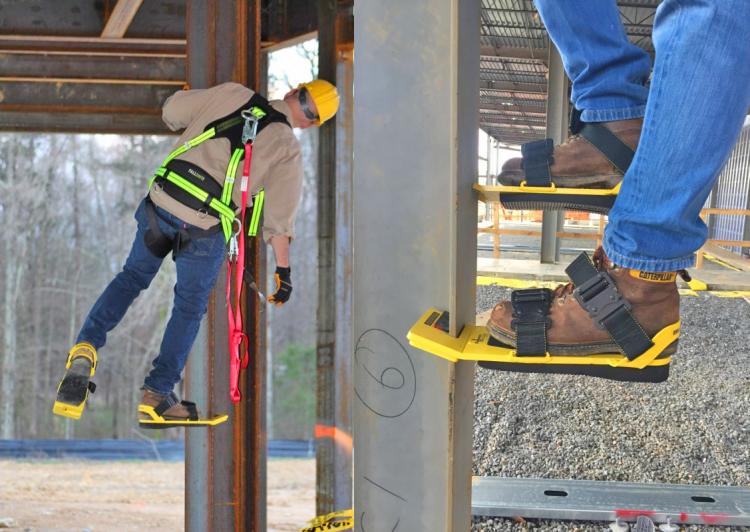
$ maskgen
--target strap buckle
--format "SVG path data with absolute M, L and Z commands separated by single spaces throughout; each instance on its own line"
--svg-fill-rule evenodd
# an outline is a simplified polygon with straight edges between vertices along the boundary
M 241 221 L 237 218 L 235 218 L 232 223 L 232 233 L 229 240 L 228 256 L 228 260 L 232 262 L 236 261 L 238 257 L 239 253 L 238 236 L 242 230 L 242 225 Z M 234 228 L 236 223 L 236 229 Z
M 630 303 L 622 297 L 609 273 L 602 271 L 591 277 L 580 285 L 573 291 L 573 295 L 576 300 L 587 312 L 599 329 L 606 330 L 604 322 L 608 317 L 622 308 L 630 311 L 631 307 Z
M 243 144 L 253 143 L 257 135 L 259 122 L 261 117 L 258 117 L 253 111 L 252 109 L 241 110 L 241 115 L 245 122 L 243 127 L 241 140 Z

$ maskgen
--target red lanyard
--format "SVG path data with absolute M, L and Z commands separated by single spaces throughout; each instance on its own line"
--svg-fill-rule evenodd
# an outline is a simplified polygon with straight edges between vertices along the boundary
M 237 253 L 233 261 L 231 254 L 227 261 L 226 298 L 229 333 L 230 374 L 229 392 L 232 402 L 237 403 L 241 397 L 239 390 L 239 377 L 241 369 L 247 368 L 249 360 L 248 351 L 248 337 L 243 328 L 240 299 L 242 290 L 245 258 L 245 241 L 242 223 L 245 219 L 249 185 L 249 180 L 252 155 L 252 141 L 245 143 L 245 152 L 241 188 L 242 195 L 241 204 L 240 226 L 238 232 L 231 238 L 238 238 Z M 231 288 L 232 270 L 234 266 L 235 290 L 234 311 L 232 303 Z M 241 358 L 240 349 L 244 339 Z

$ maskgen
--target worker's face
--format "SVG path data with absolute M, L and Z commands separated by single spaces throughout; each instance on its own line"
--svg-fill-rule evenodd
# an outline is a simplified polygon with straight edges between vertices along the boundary
M 294 89 L 285 96 L 285 101 L 289 104 L 292 115 L 293 122 L 292 126 L 302 129 L 312 127 L 317 125 L 318 117 L 318 112 L 314 102 L 305 89 Z

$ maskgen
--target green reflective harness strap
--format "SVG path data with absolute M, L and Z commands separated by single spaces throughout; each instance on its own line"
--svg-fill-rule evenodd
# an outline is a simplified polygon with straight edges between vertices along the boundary
M 251 219 L 248 232 L 248 237 L 253 237 L 257 236 L 259 224 L 264 204 L 265 190 L 261 188 L 254 199 Z
M 170 171 L 166 174 L 165 178 L 196 198 L 204 203 L 209 196 L 209 194 L 204 191 L 175 173 Z M 234 213 L 232 209 L 225 205 L 215 198 L 212 198 L 208 205 L 220 214 L 220 216 L 227 217 L 233 220 L 234 218 Z
M 225 177 L 221 201 L 226 205 L 230 205 L 232 198 L 232 193 L 237 169 L 244 154 L 244 149 L 235 149 L 231 156 Z M 234 214 L 230 217 L 222 216 L 221 218 L 222 228 L 227 241 L 231 238 L 232 232 L 232 226 L 234 219 Z

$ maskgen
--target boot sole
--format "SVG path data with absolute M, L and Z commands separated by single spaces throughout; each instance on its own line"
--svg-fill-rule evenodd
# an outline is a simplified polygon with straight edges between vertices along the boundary
M 562 364 L 549 365 L 545 364 L 519 364 L 499 362 L 479 361 L 478 366 L 488 369 L 511 372 L 530 373 L 563 374 L 595 377 L 624 382 L 633 382 L 656 383 L 667 381 L 669 374 L 669 363 L 658 366 L 648 366 L 642 369 L 626 368 L 619 368 L 598 365 Z M 488 342 L 490 346 L 514 349 L 514 347 L 500 342 L 492 337 Z M 662 352 L 657 359 L 671 356 L 665 352 L 671 347 Z M 673 351 L 676 352 L 676 343 Z
M 154 407 L 142 404 L 137 407 L 139 415 L 149 416 L 146 418 L 138 418 L 139 426 L 145 429 L 165 429 L 177 427 L 202 427 L 218 425 L 227 421 L 228 415 L 221 415 L 208 419 L 198 419 L 194 420 L 180 419 L 173 419 L 165 418 L 156 414 Z
M 95 385 L 90 381 L 89 377 L 75 374 L 65 376 L 58 386 L 57 395 L 53 407 L 53 414 L 77 420 L 81 418 L 89 393 L 94 391 Z
M 602 190 L 602 194 L 594 195 L 563 194 L 527 193 L 499 192 L 500 203 L 507 209 L 512 210 L 565 210 L 607 214 L 613 205 L 617 196 Z

